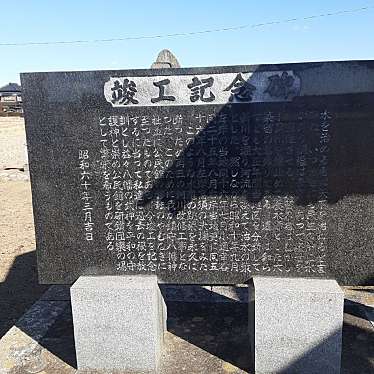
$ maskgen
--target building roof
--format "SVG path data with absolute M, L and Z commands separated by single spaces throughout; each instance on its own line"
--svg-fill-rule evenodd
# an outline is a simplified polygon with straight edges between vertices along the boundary
M 21 86 L 16 83 L 10 83 L 2 87 L 0 87 L 0 93 L 20 93 L 22 90 Z

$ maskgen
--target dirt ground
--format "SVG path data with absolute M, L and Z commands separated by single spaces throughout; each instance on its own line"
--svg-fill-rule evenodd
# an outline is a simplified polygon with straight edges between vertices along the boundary
M 0 117 L 0 171 L 5 168 L 23 168 L 27 162 L 26 153 L 26 146 L 25 148 L 26 141 L 24 118 L 14 117 L 8 118 L 4 117 Z
M 4 182 L 0 181 L 0 339 L 20 316 L 24 313 L 26 309 L 34 303 L 46 289 L 46 286 L 40 286 L 37 281 L 34 228 L 32 211 L 30 182 L 24 181 L 18 181 Z

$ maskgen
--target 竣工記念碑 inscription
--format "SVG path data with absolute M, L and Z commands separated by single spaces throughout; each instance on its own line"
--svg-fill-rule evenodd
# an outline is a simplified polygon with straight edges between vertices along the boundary
M 44 283 L 70 283 L 83 274 L 157 274 L 161 281 L 173 283 L 242 283 L 256 275 L 335 278 L 342 284 L 367 284 L 373 282 L 374 212 L 374 61 L 360 61 L 183 69 L 41 73 L 22 74 L 40 280 Z

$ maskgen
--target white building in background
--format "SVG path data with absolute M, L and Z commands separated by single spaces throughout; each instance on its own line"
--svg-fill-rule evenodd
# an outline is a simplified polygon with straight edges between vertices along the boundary
M 22 90 L 21 86 L 16 83 L 10 83 L 0 88 L 0 112 L 5 113 L 23 113 L 22 102 Z

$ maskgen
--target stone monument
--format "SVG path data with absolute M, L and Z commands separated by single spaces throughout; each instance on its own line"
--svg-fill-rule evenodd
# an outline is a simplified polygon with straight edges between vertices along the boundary
M 331 295 L 331 307 L 324 311 L 326 319 L 320 326 L 322 333 L 311 334 L 309 340 L 304 328 L 297 333 L 305 339 L 304 346 L 279 357 L 272 367 L 261 365 L 267 357 L 254 348 L 256 370 L 287 370 L 302 351 L 306 355 L 323 336 L 333 342 L 327 350 L 319 350 L 324 361 L 332 360 L 331 372 L 339 372 L 342 314 L 342 295 L 337 284 L 369 284 L 373 282 L 374 172 L 374 127 L 370 125 L 374 119 L 374 61 L 346 61 L 273 65 L 45 73 L 27 73 L 21 75 L 24 99 L 38 256 L 39 279 L 43 283 L 72 283 L 82 276 L 95 277 L 93 301 L 103 291 L 116 287 L 112 276 L 141 277 L 132 293 L 135 300 L 149 300 L 148 306 L 155 325 L 144 319 L 151 332 L 148 357 L 154 357 L 151 370 L 157 370 L 157 353 L 166 313 L 156 283 L 233 284 L 248 282 L 253 278 L 255 300 L 251 309 L 253 338 L 256 348 L 271 335 L 261 335 L 267 316 L 259 311 L 268 309 L 269 281 L 279 285 L 276 308 L 285 311 L 282 302 L 296 296 L 300 301 L 295 313 L 322 305 Z M 79 322 L 83 294 L 93 289 L 87 282 L 79 281 L 73 286 L 72 297 L 75 329 L 83 332 L 77 346 L 87 341 L 88 327 Z M 140 340 L 136 322 L 125 327 Z M 318 321 L 318 313 L 309 319 L 310 325 Z M 130 369 L 138 366 L 125 360 Z M 278 330 L 279 342 L 283 333 Z
M 151 68 L 179 68 L 181 67 L 177 59 L 172 52 L 166 49 L 163 49 L 158 55 L 156 60 L 151 66 Z

